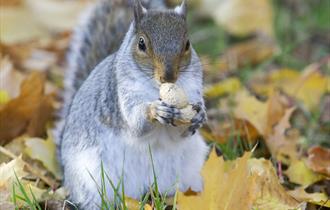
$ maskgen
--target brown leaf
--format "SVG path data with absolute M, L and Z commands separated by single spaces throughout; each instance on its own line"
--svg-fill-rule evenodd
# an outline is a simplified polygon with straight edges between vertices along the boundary
M 307 166 L 316 172 L 321 173 L 329 177 L 330 177 L 330 149 L 325 148 L 318 146 L 314 146 L 308 150 L 308 155 Z
M 260 136 L 256 128 L 248 121 L 241 119 L 234 118 L 229 122 L 225 121 L 220 123 L 216 123 L 216 125 L 210 125 L 211 129 L 204 129 L 206 128 L 201 129 L 201 132 L 204 138 L 210 141 L 214 141 L 222 144 L 227 142 L 227 141 L 233 137 L 237 137 L 237 139 L 247 140 L 249 143 L 254 144 L 258 136 L 259 137 Z
M 27 77 L 23 82 L 21 86 L 21 90 L 20 95 L 16 98 L 10 101 L 0 109 L 0 145 L 4 145 L 6 143 L 10 140 L 26 132 L 32 135 L 39 135 L 43 132 L 45 132 L 45 124 L 50 118 L 51 114 L 53 111 L 51 104 L 53 100 L 53 96 L 44 96 L 44 87 L 45 79 L 43 75 L 39 73 L 35 72 Z M 40 120 L 40 123 L 35 121 Z
M 265 39 L 258 38 L 256 39 L 237 44 L 233 46 L 226 50 L 219 60 L 219 68 L 222 74 L 226 74 L 228 73 L 235 72 L 236 70 L 245 66 L 249 66 L 258 64 L 266 60 L 271 57 L 276 53 L 277 49 L 276 44 L 270 39 L 263 38 Z
M 303 201 L 316 204 L 321 206 L 330 207 L 330 201 L 328 197 L 325 193 L 307 193 L 304 189 L 303 187 L 300 187 L 296 189 L 291 191 L 288 191 L 289 194 L 299 201 Z M 318 209 L 322 209 L 324 208 L 320 208 Z
M 290 106 L 288 98 L 280 93 L 279 91 L 275 91 L 270 97 L 267 102 L 268 105 L 267 110 L 267 117 L 266 115 L 267 121 L 267 126 L 265 132 L 265 134 L 266 136 L 272 133 L 275 125 L 282 119 L 285 114 L 286 109 Z
M 30 122 L 27 128 L 27 134 L 30 136 L 42 136 L 45 132 L 45 126 L 49 120 L 53 117 L 54 106 L 55 100 L 54 101 L 55 95 L 55 94 L 44 95 L 39 103 L 39 105 L 36 109 L 38 110 L 35 114 L 31 116 Z
M 271 134 L 266 136 L 265 141 L 273 157 L 286 163 L 287 163 L 298 158 L 297 145 L 297 141 L 299 137 L 299 133 L 295 130 L 291 130 L 291 132 L 287 132 L 290 127 L 291 129 L 291 125 L 289 121 L 292 114 L 296 108 L 292 107 L 293 108 L 286 109 L 283 117 L 274 128 L 272 133 Z

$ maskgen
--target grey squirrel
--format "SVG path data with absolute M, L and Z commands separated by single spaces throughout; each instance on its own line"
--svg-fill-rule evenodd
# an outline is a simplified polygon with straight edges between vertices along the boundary
M 174 9 L 166 9 L 162 0 L 147 0 L 141 4 L 140 0 L 131 1 L 125 0 L 103 0 L 90 10 L 83 23 L 74 33 L 74 39 L 69 57 L 69 64 L 62 115 L 55 132 L 64 174 L 64 185 L 69 191 L 71 201 L 78 204 L 81 209 L 98 209 L 102 201 L 97 186 L 101 181 L 101 163 L 112 182 L 116 185 L 122 180 L 126 196 L 137 199 L 149 191 L 156 175 L 160 193 L 174 194 L 177 185 L 181 192 L 190 189 L 201 192 L 203 184 L 200 172 L 208 151 L 208 147 L 199 134 L 198 130 L 206 120 L 206 114 L 202 92 L 202 68 L 198 57 L 191 45 L 188 38 L 186 15 L 187 6 L 185 1 Z M 174 106 L 170 106 L 159 99 L 159 85 L 165 82 L 175 83 L 184 89 L 191 104 L 196 108 L 197 113 L 188 126 L 174 126 L 173 119 L 180 119 L 180 110 Z M 107 185 L 106 189 L 110 201 L 114 196 L 112 187 Z M 153 162 L 151 160 L 149 148 L 152 154 Z

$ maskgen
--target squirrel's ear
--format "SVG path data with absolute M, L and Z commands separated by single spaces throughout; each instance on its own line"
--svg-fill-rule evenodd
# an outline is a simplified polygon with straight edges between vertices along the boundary
M 180 15 L 181 15 L 185 18 L 186 18 L 187 12 L 187 1 L 185 0 L 183 0 L 180 6 L 178 6 L 173 10 Z
M 134 17 L 136 26 L 139 25 L 140 22 L 143 17 L 143 16 L 147 11 L 142 5 L 140 0 L 135 0 L 134 5 Z

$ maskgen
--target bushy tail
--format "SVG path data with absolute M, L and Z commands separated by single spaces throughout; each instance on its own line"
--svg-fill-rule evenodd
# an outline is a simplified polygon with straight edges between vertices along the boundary
M 85 80 L 96 65 L 109 55 L 115 52 L 119 47 L 130 25 L 133 16 L 132 7 L 135 0 L 101 0 L 98 3 L 87 11 L 82 18 L 82 22 L 74 31 L 72 43 L 68 55 L 68 68 L 65 77 L 64 83 L 63 106 L 59 114 L 59 121 L 54 131 L 54 133 L 57 145 L 59 145 L 62 137 L 62 132 L 65 122 L 65 118 L 69 110 L 71 102 L 75 94 Z M 164 0 L 144 0 L 143 3 L 146 8 L 164 7 Z

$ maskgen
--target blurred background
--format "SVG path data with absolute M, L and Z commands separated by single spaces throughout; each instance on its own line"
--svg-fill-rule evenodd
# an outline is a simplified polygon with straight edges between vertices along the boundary
M 257 144 L 255 156 L 270 158 L 285 168 L 291 164 L 293 159 L 310 160 L 306 167 L 314 173 L 320 173 L 328 177 L 330 173 L 330 78 L 330 0 L 188 0 L 189 9 L 188 18 L 191 41 L 204 66 L 205 96 L 209 119 L 207 125 L 202 128 L 202 135 L 227 159 L 235 159 Z M 56 110 L 61 106 L 60 92 L 63 87 L 63 79 L 66 66 L 66 54 L 69 47 L 72 30 L 79 20 L 79 15 L 90 5 L 97 1 L 77 0 L 0 0 L 0 143 L 1 147 L 0 164 L 15 160 L 22 154 L 25 162 L 36 168 L 44 184 L 37 187 L 41 189 L 51 186 L 55 189 L 59 188 L 61 176 L 50 131 L 54 123 Z M 328 179 L 320 179 L 318 191 L 330 194 L 330 184 Z M 289 175 L 280 174 L 281 181 L 288 188 L 293 187 Z M 7 202 L 10 194 L 5 185 L 0 201 Z M 180 5 L 180 1 L 168 0 L 168 6 Z M 320 158 L 316 161 L 311 159 L 312 155 Z M 317 188 L 310 187 L 310 192 L 315 192 Z M 309 209 L 317 208 L 310 203 Z M 62 199 L 66 195 L 59 193 Z

